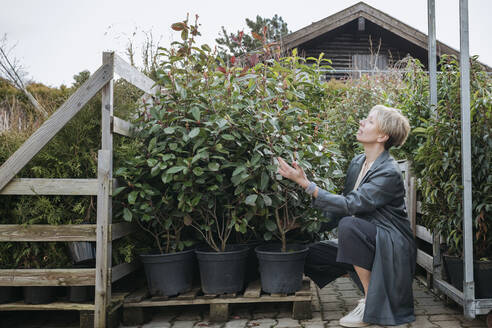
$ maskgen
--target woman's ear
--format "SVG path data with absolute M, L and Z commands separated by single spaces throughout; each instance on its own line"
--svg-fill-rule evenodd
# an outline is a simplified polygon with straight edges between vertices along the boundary
M 378 136 L 377 141 L 377 142 L 382 143 L 384 144 L 388 139 L 389 141 L 389 136 L 386 134 L 382 134 Z

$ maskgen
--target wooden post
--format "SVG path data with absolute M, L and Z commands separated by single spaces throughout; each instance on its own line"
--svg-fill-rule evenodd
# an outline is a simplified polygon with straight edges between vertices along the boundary
M 97 204 L 97 223 L 96 238 L 97 242 L 96 259 L 96 276 L 94 326 L 103 328 L 106 327 L 106 320 L 107 308 L 110 303 L 111 297 L 111 238 L 109 228 L 112 222 L 112 208 L 111 204 L 112 198 L 110 192 L 110 184 L 112 180 L 113 156 L 113 142 L 111 124 L 111 118 L 113 115 L 113 80 L 111 79 L 102 89 L 102 113 L 101 128 L 102 148 L 98 153 L 98 180 L 99 186 Z M 103 55 L 103 65 L 107 64 L 113 67 L 114 59 L 114 53 L 106 51 Z
M 229 314 L 229 304 L 225 303 L 220 303 L 218 304 L 210 304 L 210 320 L 214 322 L 224 322 L 228 320 Z

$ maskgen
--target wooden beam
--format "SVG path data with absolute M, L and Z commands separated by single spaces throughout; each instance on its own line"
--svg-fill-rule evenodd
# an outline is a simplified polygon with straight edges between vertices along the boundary
M 115 116 L 112 117 L 113 123 L 113 132 L 122 135 L 130 137 L 133 135 L 134 131 L 134 125 L 131 123 Z
M 112 273 L 111 272 L 112 282 L 113 282 L 117 281 L 122 278 L 138 269 L 140 266 L 139 262 L 135 261 L 134 262 L 128 263 L 123 263 L 115 266 L 111 269 Z
M 432 273 L 433 271 L 433 257 L 431 256 L 419 249 L 417 249 L 417 261 L 415 262 L 421 266 L 428 272 Z
M 114 63 L 115 73 L 127 81 L 148 94 L 154 94 L 157 89 L 155 86 L 155 82 L 137 69 L 129 64 L 120 57 L 114 53 Z
M 1 195 L 97 195 L 97 179 L 54 179 L 32 178 L 22 178 L 18 179 L 12 179 L 0 192 Z
M 263 295 L 257 298 L 247 298 L 243 297 L 229 298 L 225 297 L 223 298 L 209 298 L 199 297 L 192 300 L 180 300 L 176 299 L 163 301 L 157 301 L 145 300 L 140 302 L 134 303 L 124 303 L 123 307 L 143 307 L 166 306 L 182 305 L 203 304 L 216 304 L 231 303 L 235 304 L 244 303 L 277 302 L 309 301 L 312 301 L 312 296 L 294 296 L 296 295 L 278 296 Z
M 134 232 L 136 227 L 132 224 L 128 222 L 118 222 L 120 223 L 111 224 L 111 240 L 115 240 L 121 238 L 130 234 Z
M 416 225 L 416 237 L 417 237 L 431 244 L 433 243 L 433 237 L 431 231 L 425 227 L 420 225 Z
M 17 302 L 3 304 L 0 304 L 0 311 L 16 311 L 39 310 L 71 310 L 80 311 L 84 310 L 89 311 L 94 311 L 94 304 L 86 303 L 57 302 L 54 302 L 46 304 L 26 304 L 21 301 Z
M 102 66 L 55 112 L 28 138 L 14 154 L 7 159 L 0 168 L 0 190 L 2 190 L 5 186 L 62 128 L 66 125 L 99 90 L 109 81 L 113 78 L 113 69 L 112 65 L 107 64 Z
M 95 269 L 4 269 L 0 271 L 0 286 L 90 286 L 95 284 Z
M 6 224 L 4 225 L 0 225 L 0 242 L 25 241 L 50 241 L 54 242 L 67 241 L 96 241 L 96 224 L 66 225 L 58 225 L 58 226 L 46 224 L 40 225 L 26 225 Z

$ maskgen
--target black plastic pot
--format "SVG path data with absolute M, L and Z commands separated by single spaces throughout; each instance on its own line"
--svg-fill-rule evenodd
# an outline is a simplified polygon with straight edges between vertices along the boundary
M 492 298 L 492 261 L 474 261 L 474 270 L 475 292 L 475 298 L 479 299 L 482 298 Z M 461 291 L 463 290 L 463 282 L 464 278 L 463 269 L 463 259 L 455 256 L 444 255 L 444 266 L 449 282 L 456 288 Z
M 194 250 L 188 250 L 179 252 L 166 254 L 161 254 L 139 255 L 144 265 L 147 281 L 149 291 L 152 296 L 172 296 L 189 291 L 192 288 L 194 264 Z
M 475 290 L 476 298 L 481 299 L 492 298 L 492 261 L 474 261 L 474 270 Z
M 255 251 L 258 257 L 262 290 L 268 293 L 293 293 L 301 289 L 302 285 L 302 277 L 304 269 L 304 265 L 308 250 L 307 246 L 295 244 L 287 245 L 287 252 L 281 252 L 281 245 L 276 244 L 264 245 L 256 247 Z
M 233 293 L 241 291 L 244 286 L 244 280 L 246 261 L 248 254 L 248 247 L 243 245 L 228 245 L 225 252 L 217 252 L 209 248 L 200 248 L 195 251 L 199 263 L 201 286 L 203 292 L 207 294 L 214 294 Z
M 248 253 L 246 261 L 245 277 L 244 279 L 245 286 L 251 282 L 259 279 L 259 270 L 258 265 L 259 267 L 258 259 L 255 252 L 255 248 L 263 244 L 263 242 L 259 241 L 252 241 L 244 244 L 240 244 L 248 247 Z
M 70 302 L 78 303 L 83 302 L 90 301 L 94 299 L 95 289 L 94 291 L 94 286 L 70 286 L 68 289 L 68 298 Z
M 0 304 L 5 303 L 12 302 L 20 298 L 20 289 L 19 287 L 5 286 L 1 286 L 0 289 Z
M 95 243 L 89 242 L 69 242 L 68 245 L 70 252 L 72 258 L 75 263 L 87 263 L 95 260 L 95 254 L 96 252 L 95 247 Z
M 55 299 L 56 291 L 56 287 L 52 286 L 25 286 L 23 288 L 24 302 L 27 304 L 45 304 L 53 302 Z

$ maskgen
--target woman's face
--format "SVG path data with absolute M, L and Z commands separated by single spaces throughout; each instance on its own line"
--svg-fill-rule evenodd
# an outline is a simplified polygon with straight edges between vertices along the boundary
M 359 122 L 359 128 L 356 135 L 358 141 L 364 144 L 365 143 L 369 144 L 372 143 L 377 143 L 384 142 L 388 139 L 385 138 L 386 134 L 382 133 L 379 129 L 376 117 L 378 113 L 374 111 L 369 113 L 367 117 Z

